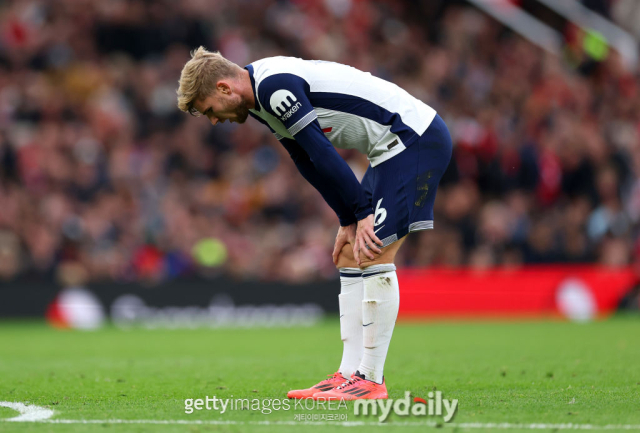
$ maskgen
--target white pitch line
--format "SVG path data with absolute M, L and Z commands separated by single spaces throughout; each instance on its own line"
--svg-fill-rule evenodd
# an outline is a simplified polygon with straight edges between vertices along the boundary
M 54 410 L 47 409 L 39 406 L 31 405 L 27 405 L 17 402 L 0 401 L 0 407 L 6 407 L 19 412 L 19 416 L 7 419 L 1 421 L 22 422 L 44 421 L 54 415 Z
M 560 424 L 533 423 L 529 424 L 505 423 L 443 423 L 430 421 L 424 422 L 393 422 L 387 423 L 356 421 L 339 421 L 335 422 L 327 421 L 250 421 L 220 420 L 134 420 L 112 419 L 98 420 L 46 419 L 35 422 L 53 424 L 140 424 L 163 425 L 260 425 L 283 426 L 297 426 L 306 425 L 356 427 L 363 426 L 401 426 L 414 427 L 418 426 L 431 427 L 442 427 L 476 429 L 511 429 L 544 430 L 552 429 L 563 430 L 640 430 L 640 425 L 602 425 L 566 423 Z
M 432 421 L 418 422 L 407 421 L 386 423 L 359 421 L 286 421 L 282 420 L 266 421 L 206 420 L 142 420 L 108 419 L 104 420 L 64 419 L 48 419 L 55 414 L 53 410 L 33 405 L 27 405 L 17 402 L 4 402 L 0 402 L 0 407 L 7 407 L 20 412 L 19 416 L 6 419 L 0 419 L 0 421 L 17 422 L 32 422 L 56 424 L 141 424 L 164 425 L 272 425 L 291 426 L 310 425 L 327 426 L 327 425 L 348 427 L 363 426 L 409 426 L 442 427 L 477 429 L 520 429 L 535 430 L 546 429 L 569 430 L 640 430 L 640 425 L 625 424 L 621 425 L 600 425 L 567 423 L 559 424 L 533 423 L 529 424 L 519 423 L 445 423 Z

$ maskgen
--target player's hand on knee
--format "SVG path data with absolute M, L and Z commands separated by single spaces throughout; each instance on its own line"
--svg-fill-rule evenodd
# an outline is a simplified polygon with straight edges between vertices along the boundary
M 371 260 L 375 259 L 374 253 L 376 254 L 380 254 L 383 243 L 379 240 L 374 231 L 374 215 L 369 215 L 369 216 L 359 221 L 358 220 L 354 248 L 354 256 L 359 266 L 361 265 L 361 261 L 360 252 L 362 252 L 365 256 Z
M 341 251 L 346 244 L 355 245 L 356 227 L 356 223 L 346 226 L 341 226 L 338 231 L 336 238 L 332 255 L 334 264 L 337 265 Z

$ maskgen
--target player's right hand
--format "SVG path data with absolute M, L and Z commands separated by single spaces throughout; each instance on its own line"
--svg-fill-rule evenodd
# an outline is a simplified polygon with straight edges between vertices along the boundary
M 345 245 L 350 244 L 352 248 L 355 243 L 356 229 L 356 223 L 346 226 L 341 226 L 338 231 L 336 238 L 332 255 L 334 264 L 337 266 L 340 253 Z
M 383 243 L 376 235 L 374 229 L 374 214 L 368 216 L 357 223 L 355 244 L 353 244 L 354 256 L 359 267 L 363 264 L 360 255 L 361 251 L 365 256 L 371 260 L 375 260 L 374 254 L 380 254 Z

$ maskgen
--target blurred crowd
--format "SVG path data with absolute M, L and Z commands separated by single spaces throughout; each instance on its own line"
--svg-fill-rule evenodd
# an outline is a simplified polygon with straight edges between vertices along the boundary
M 262 125 L 250 119 L 242 126 L 225 124 L 212 128 L 205 118 L 193 118 L 176 109 L 177 80 L 191 49 L 204 45 L 243 66 L 262 57 L 284 55 L 346 63 L 394 82 L 436 109 L 448 124 L 454 141 L 454 156 L 437 194 L 434 230 L 409 235 L 396 264 L 408 266 L 483 267 L 552 263 L 598 263 L 615 267 L 633 263 L 639 254 L 640 184 L 640 70 L 627 68 L 613 49 L 597 60 L 584 53 L 580 30 L 568 29 L 563 56 L 550 55 L 465 3 L 452 1 L 266 0 L 205 1 L 79 0 L 17 0 L 0 2 L 0 282 L 21 275 L 55 276 L 66 263 L 82 267 L 90 280 L 156 281 L 194 274 L 209 276 L 225 274 L 248 279 L 306 281 L 337 276 L 330 256 L 339 221 L 314 189 L 301 178 L 285 150 Z M 359 178 L 367 169 L 367 158 L 352 151 L 340 151 Z

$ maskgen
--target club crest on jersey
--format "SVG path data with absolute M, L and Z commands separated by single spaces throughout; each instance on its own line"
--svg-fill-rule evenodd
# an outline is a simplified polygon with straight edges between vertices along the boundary
M 279 116 L 281 121 L 285 121 L 289 118 L 303 106 L 292 93 L 285 89 L 280 89 L 272 94 L 270 101 L 270 105 L 274 113 L 275 113 Z

